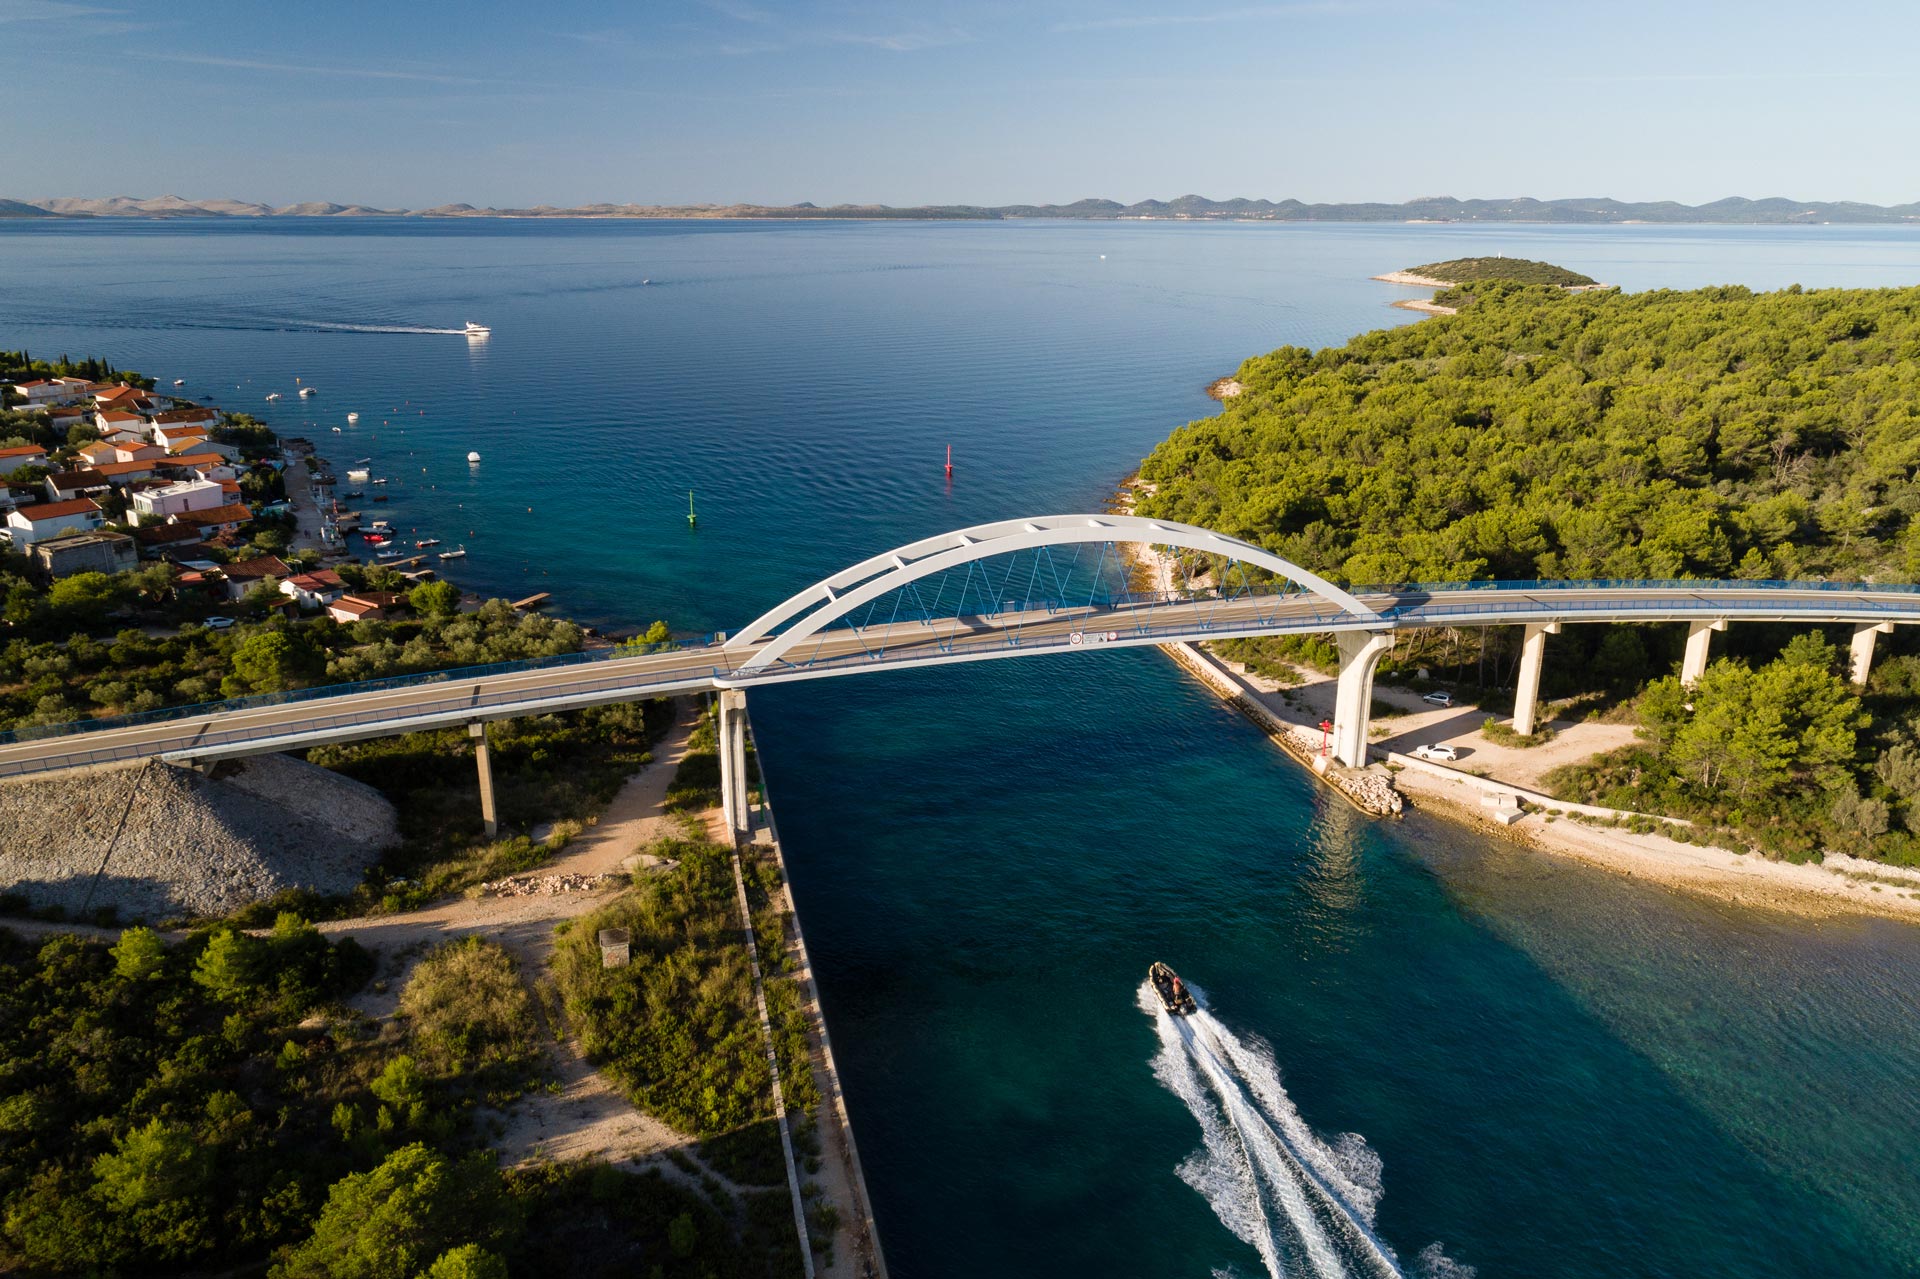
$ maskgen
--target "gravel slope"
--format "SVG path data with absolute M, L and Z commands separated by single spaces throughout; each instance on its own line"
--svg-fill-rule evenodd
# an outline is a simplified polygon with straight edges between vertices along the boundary
M 159 762 L 37 779 L 0 781 L 0 892 L 20 895 L 36 906 L 60 905 L 71 912 L 115 906 L 124 918 L 160 919 L 184 915 L 225 913 L 293 886 L 331 894 L 349 891 L 399 834 L 393 806 L 373 788 L 288 756 L 267 755 L 221 765 L 213 777 Z

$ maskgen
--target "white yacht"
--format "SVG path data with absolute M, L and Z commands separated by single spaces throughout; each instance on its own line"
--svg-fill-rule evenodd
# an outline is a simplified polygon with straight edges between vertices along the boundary
M 356 424 L 361 417 L 357 411 L 347 413 L 346 421 L 349 425 Z
M 301 388 L 298 394 L 302 398 L 309 398 L 317 394 L 316 389 L 310 386 Z
M 471 321 L 467 321 L 463 331 L 466 336 L 472 337 L 489 335 L 491 331 L 489 327 L 477 324 Z

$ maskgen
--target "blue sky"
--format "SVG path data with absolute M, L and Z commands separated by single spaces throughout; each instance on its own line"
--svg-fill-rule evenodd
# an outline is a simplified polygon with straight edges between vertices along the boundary
M 499 205 L 598 201 L 1038 202 L 1199 194 L 1328 200 L 1532 194 L 1702 201 L 1732 194 L 1899 202 L 1920 199 L 1912 145 L 1920 119 L 1920 78 L 1903 64 L 1920 44 L 1920 5 L 1350 0 L 1265 4 L 1218 0 L 1036 0 L 1032 3 L 724 0 L 512 3 L 472 0 L 0 0 L 0 195 L 226 195 L 278 203 L 317 198 L 411 208 L 456 200 Z

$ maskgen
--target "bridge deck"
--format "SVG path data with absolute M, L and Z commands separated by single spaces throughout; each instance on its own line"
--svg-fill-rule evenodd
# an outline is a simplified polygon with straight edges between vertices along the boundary
M 761 645 L 675 649 L 668 652 L 437 672 L 371 685 L 314 690 L 289 698 L 264 698 L 0 735 L 0 777 L 55 771 L 142 758 L 213 760 L 596 705 L 677 692 L 754 685 L 906 667 L 1163 643 L 1173 640 L 1365 630 L 1560 622 L 1727 620 L 1820 623 L 1920 622 L 1920 591 L 1731 583 L 1659 584 L 1405 591 L 1362 595 L 1374 619 L 1341 612 L 1311 593 L 1183 600 L 1156 597 L 1128 603 L 826 631 L 761 669 L 753 661 Z

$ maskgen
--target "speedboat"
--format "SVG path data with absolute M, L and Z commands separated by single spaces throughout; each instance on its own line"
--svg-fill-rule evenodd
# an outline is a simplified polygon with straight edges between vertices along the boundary
M 467 320 L 463 332 L 470 337 L 489 335 L 491 331 L 489 327 L 480 325 Z
M 376 485 L 384 485 L 389 482 L 387 478 L 375 478 L 370 482 Z
M 1170 1015 L 1179 1016 L 1190 1015 L 1197 1011 L 1197 1006 L 1192 994 L 1174 971 L 1164 963 L 1156 961 L 1149 968 L 1149 978 L 1165 1009 Z
M 283 398 L 281 394 L 277 392 L 273 393 L 269 393 L 265 398 L 267 402 L 272 402 L 277 401 Z
M 356 424 L 359 420 L 360 416 L 358 412 L 349 412 L 346 418 L 347 424 Z
M 415 540 L 415 546 L 419 549 L 424 549 L 442 544 L 441 539 L 431 537 Z
M 443 561 L 464 558 L 466 554 L 463 546 L 452 551 L 439 553 L 438 558 Z
M 175 378 L 172 384 L 177 387 L 186 384 L 184 379 Z
M 298 394 L 302 398 L 310 398 L 317 394 L 316 389 L 310 386 L 301 388 Z

